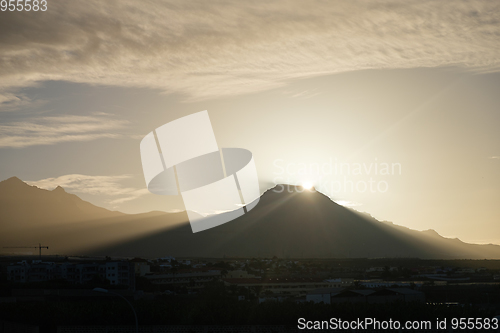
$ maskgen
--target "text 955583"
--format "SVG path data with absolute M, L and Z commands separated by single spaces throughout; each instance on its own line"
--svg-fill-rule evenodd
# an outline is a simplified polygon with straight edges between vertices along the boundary
M 47 11 L 47 0 L 0 0 L 0 7 L 1 11 Z

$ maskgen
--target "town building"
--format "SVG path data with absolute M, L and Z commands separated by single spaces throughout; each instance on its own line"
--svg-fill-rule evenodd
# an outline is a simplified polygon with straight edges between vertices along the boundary
M 386 288 L 378 290 L 368 289 L 360 289 L 354 290 L 338 288 L 321 288 L 309 292 L 306 297 L 306 301 L 310 302 L 330 304 L 339 303 L 387 303 L 399 301 L 406 302 L 425 302 L 425 293 L 407 288 Z
M 150 274 L 144 276 L 153 284 L 162 285 L 166 285 L 177 288 L 185 287 L 189 290 L 194 291 L 198 290 L 202 288 L 208 283 L 215 280 L 219 280 L 221 277 L 221 272 L 218 270 L 210 270 L 208 271 L 195 271 L 174 273 L 164 274 Z
M 348 287 L 353 285 L 354 281 L 354 279 L 350 278 L 337 278 L 335 279 L 329 279 L 325 280 L 329 285 L 330 288 L 343 288 Z
M 111 285 L 126 285 L 131 290 L 135 290 L 135 276 L 134 265 L 126 261 L 120 261 L 100 263 L 73 263 L 67 262 L 61 263 L 47 262 L 43 262 L 39 260 L 33 260 L 30 264 L 26 260 L 7 266 L 7 279 L 11 281 L 24 283 L 31 282 L 41 282 L 60 279 L 77 284 L 83 284 L 88 283 L 94 280 L 108 280 Z
M 258 293 L 263 293 L 270 292 L 274 294 L 281 294 L 297 296 L 305 296 L 308 292 L 318 288 L 328 288 L 330 284 L 322 279 L 304 278 L 225 278 L 223 280 L 226 285 L 234 285 L 252 289 Z
M 150 273 L 150 267 L 149 263 L 146 259 L 138 258 L 134 258 L 128 261 L 134 265 L 134 269 L 135 275 L 140 276 L 145 276 L 145 275 Z
M 393 281 L 371 280 L 361 280 L 360 279 L 359 284 L 367 288 L 378 288 L 401 287 L 405 287 L 410 288 L 414 286 L 418 288 L 419 288 L 425 283 L 422 281 Z

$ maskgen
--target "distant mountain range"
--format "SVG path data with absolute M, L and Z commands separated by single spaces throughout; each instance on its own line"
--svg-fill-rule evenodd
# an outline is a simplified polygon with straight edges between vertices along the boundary
M 433 230 L 417 231 L 387 222 L 381 222 L 366 214 L 362 214 L 337 204 L 321 193 L 306 191 L 299 192 L 291 186 L 291 194 L 286 190 L 280 193 L 271 189 L 263 194 L 258 205 L 248 213 L 221 226 L 193 234 L 185 212 L 175 213 L 153 212 L 141 214 L 126 214 L 107 210 L 93 205 L 59 187 L 51 191 L 40 189 L 14 177 L 0 182 L 0 246 L 34 246 L 40 243 L 49 247 L 47 254 L 76 255 L 93 255 L 159 257 L 170 255 L 181 257 L 221 257 L 225 256 L 254 257 L 273 257 L 319 258 L 332 257 L 341 258 L 412 257 L 427 258 L 500 259 L 500 246 L 468 244 L 456 239 L 444 238 Z M 21 253 L 30 251 L 26 249 L 0 249 L 0 253 Z

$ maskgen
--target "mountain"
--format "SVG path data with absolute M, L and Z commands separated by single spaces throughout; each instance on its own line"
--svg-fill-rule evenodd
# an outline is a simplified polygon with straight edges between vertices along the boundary
M 31 186 L 25 183 L 17 177 L 13 177 L 0 182 L 0 216 L 3 222 L 2 227 L 6 224 L 10 224 L 14 226 L 21 224 L 55 224 L 119 216 L 125 215 L 119 212 L 113 212 L 93 205 L 72 194 L 66 193 L 64 189 L 59 186 L 51 191 L 40 189 L 35 186 Z
M 194 234 L 188 224 L 180 225 L 167 231 L 138 238 L 96 250 L 100 254 L 106 253 L 132 255 L 154 256 L 158 248 L 165 248 L 163 252 L 179 256 L 194 256 L 213 257 L 232 256 L 249 257 L 266 256 L 319 258 L 324 257 L 364 257 L 368 258 L 385 257 L 454 258 L 500 258 L 500 246 L 467 244 L 457 239 L 444 238 L 432 230 L 417 231 L 387 222 L 381 222 L 366 214 L 360 213 L 337 204 L 320 192 L 310 192 L 291 186 L 289 191 L 277 192 L 282 187 L 276 187 L 265 192 L 256 207 L 246 214 L 221 226 Z
M 188 215 L 184 212 L 178 213 L 151 212 L 142 214 L 126 214 L 101 208 L 83 200 L 77 196 L 66 192 L 62 187 L 58 187 L 51 191 L 28 185 L 15 177 L 0 182 L 0 253 L 25 253 L 33 250 L 7 248 L 3 247 L 34 246 L 41 242 L 45 246 L 49 246 L 49 250 L 44 250 L 44 254 L 81 254 L 88 249 L 106 244 L 111 244 L 160 230 L 164 230 L 180 223 L 186 223 Z
M 255 208 L 246 214 L 221 226 L 193 234 L 185 212 L 177 213 L 156 212 L 130 215 L 111 211 L 95 206 L 60 188 L 49 191 L 30 186 L 15 177 L 0 183 L 0 243 L 4 246 L 35 245 L 40 242 L 50 247 L 49 253 L 124 256 L 160 257 L 165 255 L 207 257 L 239 256 L 244 257 L 264 256 L 295 257 L 368 257 L 472 258 L 483 259 L 500 258 L 500 246 L 467 244 L 457 239 L 444 238 L 433 230 L 417 231 L 387 222 L 381 222 L 368 215 L 340 206 L 321 193 L 306 191 L 290 186 L 290 191 L 277 192 L 278 187 L 266 191 Z

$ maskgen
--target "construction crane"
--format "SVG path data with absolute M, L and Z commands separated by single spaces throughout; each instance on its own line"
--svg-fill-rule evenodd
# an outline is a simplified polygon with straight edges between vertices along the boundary
M 33 247 L 26 246 L 16 247 L 3 247 L 6 248 L 32 248 L 39 249 L 39 257 L 41 261 L 41 252 L 42 248 L 45 249 L 49 249 L 49 247 L 47 246 L 41 246 L 41 244 L 40 242 L 38 248 L 37 246 Z

